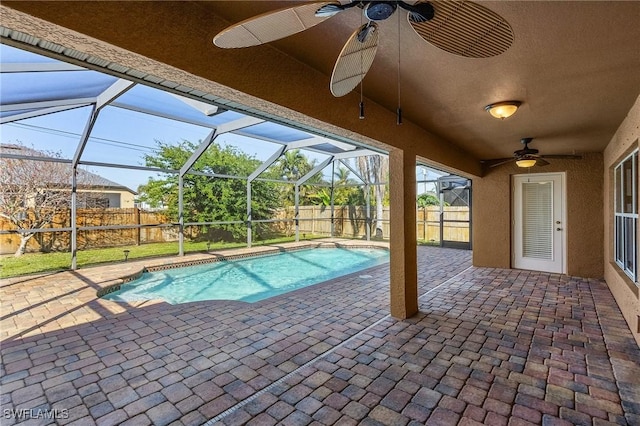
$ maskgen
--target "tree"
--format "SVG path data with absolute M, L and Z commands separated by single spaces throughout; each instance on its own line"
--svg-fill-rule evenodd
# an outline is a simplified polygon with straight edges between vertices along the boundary
M 10 221 L 18 230 L 20 237 L 20 242 L 14 256 L 18 257 L 25 253 L 27 242 L 37 234 L 36 230 L 55 226 L 57 221 L 63 222 L 70 207 L 72 169 L 70 164 L 59 162 L 61 156 L 59 152 L 41 152 L 24 146 L 20 144 L 2 145 L 2 152 L 29 156 L 46 158 L 46 160 L 1 158 L 2 173 L 0 173 L 0 216 Z M 83 170 L 78 170 L 78 185 L 95 188 L 93 180 L 94 175 Z M 99 197 L 99 193 L 95 192 L 88 195 L 90 197 Z
M 435 206 L 439 206 L 440 202 L 439 198 L 435 195 L 426 193 L 422 193 L 417 199 L 417 203 L 418 207 Z M 448 203 L 444 203 L 445 206 Z
M 364 199 L 362 190 L 355 186 L 347 186 L 356 183 L 350 176 L 351 173 L 348 168 L 341 166 L 334 172 L 334 180 L 333 193 L 334 205 L 360 205 L 364 204 Z M 328 206 L 331 204 L 331 189 L 323 186 L 309 195 L 312 204 Z
M 334 186 L 337 192 L 336 195 L 342 205 L 347 205 L 351 206 L 360 205 L 364 205 L 365 201 L 363 188 L 360 186 L 352 186 L 362 182 L 354 180 L 350 177 L 351 173 L 346 167 L 340 166 L 334 175 L 337 179 L 334 184 Z
M 189 222 L 240 221 L 246 220 L 247 206 L 247 187 L 245 179 L 221 178 L 186 173 L 183 183 L 184 193 L 184 221 Z M 213 142 L 202 156 L 194 164 L 190 171 L 235 176 L 247 176 L 260 166 L 261 162 L 255 158 L 230 146 L 223 147 Z M 178 175 L 168 174 L 155 179 L 150 179 L 147 184 L 139 186 L 140 199 L 154 206 L 166 206 L 167 212 L 174 221 L 178 221 Z M 155 153 L 144 158 L 147 166 L 178 170 L 183 166 L 197 148 L 197 144 L 184 140 L 176 145 L 156 141 L 158 147 Z M 252 219 L 258 220 L 271 218 L 273 211 L 280 205 L 280 199 L 273 183 L 255 180 L 252 184 Z M 235 239 L 240 238 L 246 228 L 242 225 L 227 224 L 220 227 L 230 232 Z
M 376 210 L 375 231 L 376 238 L 382 238 L 383 232 L 382 226 L 383 210 L 383 205 L 385 194 L 385 185 L 381 184 L 388 178 L 389 168 L 388 158 L 380 155 L 372 155 L 374 156 L 359 157 L 357 163 L 361 175 L 369 185 L 373 185 L 374 190 Z
M 316 165 L 316 160 L 310 160 L 298 149 L 294 149 L 285 152 L 281 158 L 276 162 L 273 173 L 274 177 L 292 182 L 298 181 L 313 169 Z M 322 182 L 322 174 L 317 174 L 305 182 L 299 189 L 299 196 L 300 204 L 312 203 L 313 191 L 310 187 L 314 184 Z M 283 200 L 289 206 L 295 205 L 295 189 L 293 185 L 287 185 L 282 191 L 283 195 Z
M 315 165 L 315 161 L 311 161 L 298 149 L 294 149 L 285 152 L 276 162 L 276 168 L 281 178 L 290 181 L 296 181 L 298 180 L 312 170 Z

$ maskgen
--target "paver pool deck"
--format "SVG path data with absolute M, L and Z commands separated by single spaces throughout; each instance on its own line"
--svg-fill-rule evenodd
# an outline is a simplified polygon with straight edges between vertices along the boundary
M 120 303 L 97 298 L 98 291 L 147 266 L 217 256 L 203 253 L 186 257 L 128 262 L 39 276 L 8 279 L 0 281 L 1 393 L 1 424 L 150 425 L 184 424 L 319 425 L 477 425 L 640 425 L 640 351 L 604 281 L 529 271 L 472 267 L 470 251 L 419 246 L 418 261 L 420 295 L 419 314 L 405 321 L 388 316 L 389 266 L 383 265 L 256 303 L 213 301 L 171 305 L 161 302 Z

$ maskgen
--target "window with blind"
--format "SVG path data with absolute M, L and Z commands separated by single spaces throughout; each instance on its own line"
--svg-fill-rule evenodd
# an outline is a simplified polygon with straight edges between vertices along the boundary
M 614 233 L 615 261 L 627 275 L 637 282 L 638 276 L 638 208 L 638 151 L 635 151 L 616 166 L 614 175 L 615 195 L 615 214 Z

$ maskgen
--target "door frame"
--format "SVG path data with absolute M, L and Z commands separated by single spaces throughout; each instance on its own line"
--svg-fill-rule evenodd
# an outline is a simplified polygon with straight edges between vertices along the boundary
M 560 273 L 567 274 L 567 236 L 568 232 L 567 215 L 567 199 L 566 172 L 550 172 L 546 173 L 525 173 L 512 175 L 511 184 L 511 193 L 512 197 L 511 208 L 511 267 L 515 269 L 516 247 L 516 214 L 517 210 L 516 201 L 516 182 L 517 178 L 536 177 L 560 177 L 561 203 L 561 222 L 562 234 L 559 241 L 562 245 L 561 256 L 562 267 Z

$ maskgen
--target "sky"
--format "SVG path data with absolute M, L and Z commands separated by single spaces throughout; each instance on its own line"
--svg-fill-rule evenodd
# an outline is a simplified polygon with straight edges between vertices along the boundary
M 143 166 L 145 155 L 152 155 L 159 142 L 177 144 L 184 140 L 195 142 L 203 140 L 210 132 L 210 128 L 159 117 L 114 106 L 107 106 L 101 110 L 81 158 L 84 161 Z M 78 98 L 95 96 L 115 81 L 113 77 L 91 71 L 66 71 L 60 72 L 0 73 L 0 104 L 15 102 L 39 102 L 69 97 Z M 39 151 L 59 154 L 62 158 L 71 159 L 77 148 L 91 112 L 89 106 L 61 112 L 0 124 L 0 143 L 5 144 L 20 144 Z M 116 99 L 123 106 L 134 106 L 139 109 L 156 109 L 168 114 L 198 121 L 203 120 L 214 126 L 240 117 L 238 113 L 228 112 L 209 118 L 171 94 L 142 85 L 137 85 Z M 224 134 L 215 140 L 222 146 L 231 145 L 263 162 L 279 149 L 279 144 L 232 134 Z M 92 166 L 83 166 L 88 170 L 135 191 L 151 177 L 159 177 L 155 172 Z M 0 63 L 24 63 L 57 62 L 51 59 L 0 44 Z M 299 131 L 283 129 L 278 131 L 284 138 L 302 138 Z M 325 159 L 325 155 L 303 150 L 307 157 L 319 163 Z M 426 179 L 435 179 L 440 175 L 429 170 Z M 322 172 L 330 180 L 331 166 Z M 417 174 L 418 181 L 424 178 L 421 167 Z M 419 194 L 428 188 L 424 185 L 418 185 Z

